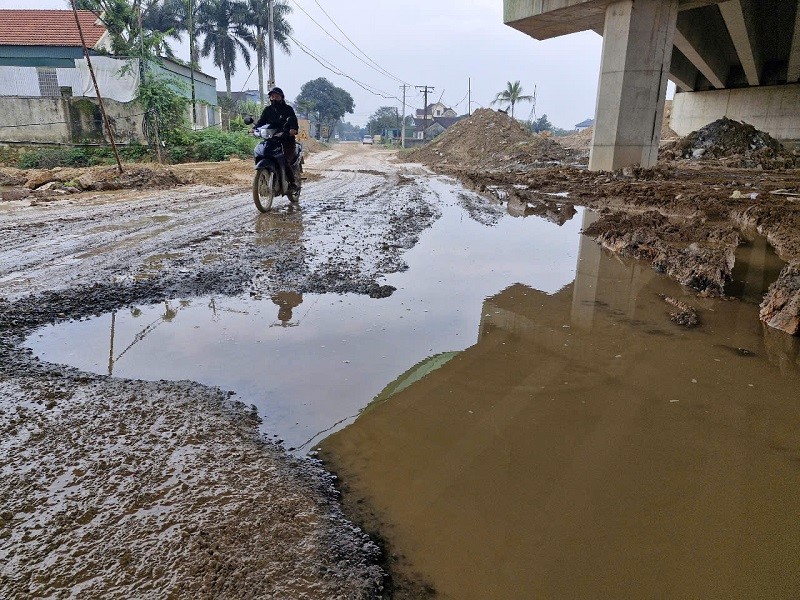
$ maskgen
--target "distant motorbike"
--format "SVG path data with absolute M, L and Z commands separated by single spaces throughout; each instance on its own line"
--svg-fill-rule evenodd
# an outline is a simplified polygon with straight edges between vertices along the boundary
M 261 139 L 254 149 L 254 158 L 256 171 L 253 182 L 253 197 L 255 205 L 260 212 L 268 212 L 271 208 L 275 196 L 286 196 L 292 204 L 299 202 L 304 157 L 302 144 L 297 143 L 295 160 L 290 168 L 294 170 L 296 190 L 290 192 L 282 146 L 280 140 L 285 133 L 270 126 L 264 126 L 253 130 L 253 135 Z M 255 121 L 249 116 L 244 119 L 245 123 L 249 125 Z

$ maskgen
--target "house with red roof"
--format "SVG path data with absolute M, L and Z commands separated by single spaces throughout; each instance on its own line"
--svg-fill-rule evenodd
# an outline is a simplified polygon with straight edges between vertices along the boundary
M 81 40 L 82 31 L 104 107 L 110 116 L 118 143 L 146 143 L 143 112 L 136 101 L 140 80 L 139 59 L 112 55 L 110 35 L 102 23 L 92 11 L 77 11 L 80 31 L 73 10 L 47 10 L 13 9 L 0 11 L 0 112 L 4 117 L 0 122 L 0 143 L 50 143 L 55 144 L 106 143 L 97 95 Z M 195 70 L 193 75 L 187 66 L 163 57 L 161 65 L 152 67 L 157 74 L 187 84 L 176 86 L 177 91 L 191 97 L 190 80 L 194 79 L 198 128 L 220 123 L 215 78 Z

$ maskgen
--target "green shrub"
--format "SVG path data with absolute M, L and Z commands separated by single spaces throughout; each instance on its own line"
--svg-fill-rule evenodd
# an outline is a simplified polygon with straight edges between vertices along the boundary
M 187 147 L 183 146 L 176 146 L 168 149 L 168 157 L 170 162 L 174 163 L 178 163 L 183 162 L 187 160 L 188 152 Z
M 21 169 L 31 169 L 39 167 L 41 159 L 40 153 L 37 151 L 26 151 L 20 153 L 17 160 L 17 166 Z
M 209 128 L 204 130 L 192 131 L 187 131 L 180 137 L 174 136 L 170 147 L 169 154 L 172 161 L 223 161 L 233 157 L 245 158 L 251 155 L 257 140 L 243 131 L 235 132 L 225 132 L 218 128 Z M 179 143 L 175 143 L 179 138 Z

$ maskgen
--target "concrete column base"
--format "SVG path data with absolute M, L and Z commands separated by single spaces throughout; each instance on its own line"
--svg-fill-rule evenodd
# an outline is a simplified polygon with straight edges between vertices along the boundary
M 609 5 L 606 11 L 601 70 L 597 99 L 596 119 L 589 166 L 590 170 L 612 170 L 636 164 L 647 168 L 656 164 L 671 56 L 678 10 L 678 0 L 625 0 Z

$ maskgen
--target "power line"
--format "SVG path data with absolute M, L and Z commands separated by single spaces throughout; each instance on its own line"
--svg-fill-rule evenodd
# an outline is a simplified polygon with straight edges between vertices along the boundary
M 396 100 L 401 103 L 403 101 L 395 95 L 380 90 L 362 82 L 349 75 L 328 60 L 321 57 L 307 46 L 289 34 L 289 38 L 305 53 L 317 62 L 324 68 L 336 74 L 348 79 L 366 91 L 376 96 L 391 100 Z
M 357 55 L 348 48 L 337 39 L 308 13 L 296 0 L 291 0 L 296 6 L 330 38 L 350 54 L 368 67 L 383 75 L 402 83 L 405 83 L 403 81 L 379 67 L 374 66 Z
M 338 25 L 322 6 L 318 0 L 314 0 L 317 5 L 320 9 L 328 18 L 336 28 L 350 43 L 355 48 L 365 57 L 388 76 L 397 80 L 410 88 L 410 84 L 395 76 L 382 67 L 366 54 Z

